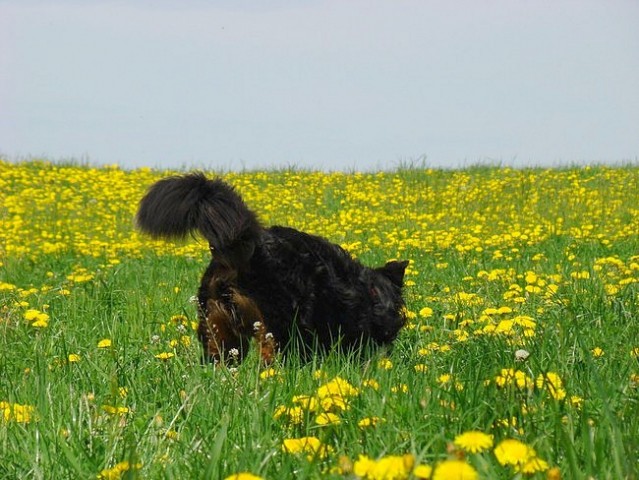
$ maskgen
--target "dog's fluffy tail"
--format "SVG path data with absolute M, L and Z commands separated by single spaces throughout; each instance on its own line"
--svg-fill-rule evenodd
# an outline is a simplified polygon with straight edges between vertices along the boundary
M 136 218 L 137 227 L 144 232 L 158 238 L 182 238 L 197 230 L 208 240 L 213 254 L 218 259 L 232 265 L 247 261 L 253 253 L 256 241 L 262 229 L 255 215 L 245 204 L 237 192 L 229 185 L 219 179 L 209 180 L 201 172 L 187 175 L 168 177 L 152 185 L 141 201 Z

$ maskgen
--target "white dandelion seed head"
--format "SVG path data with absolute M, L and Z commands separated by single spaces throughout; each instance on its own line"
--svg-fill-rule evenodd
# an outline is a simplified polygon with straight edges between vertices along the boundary
M 189 298 L 189 302 L 193 304 L 197 304 L 199 300 L 197 296 L 195 295 L 194 295 Z
M 515 360 L 518 361 L 524 361 L 528 358 L 530 354 L 527 350 L 523 349 L 520 349 L 515 352 Z
M 274 338 L 273 334 L 269 332 L 267 334 L 266 332 L 265 338 L 266 340 L 270 340 Z
M 155 344 L 160 342 L 161 338 L 159 335 L 156 334 L 152 336 L 150 341 L 151 341 L 152 344 Z

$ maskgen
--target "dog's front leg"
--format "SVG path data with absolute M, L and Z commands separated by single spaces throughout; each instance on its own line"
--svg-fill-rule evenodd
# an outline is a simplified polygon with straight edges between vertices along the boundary
M 249 347 L 249 338 L 240 334 L 237 329 L 237 320 L 235 317 L 235 313 L 231 311 L 221 303 L 216 301 L 210 300 L 207 305 L 205 316 L 200 321 L 198 328 L 198 336 L 203 346 L 203 355 L 205 361 L 217 364 L 222 361 L 227 365 L 231 365 L 235 363 L 240 363 L 244 358 Z
M 272 333 L 268 332 L 262 320 L 254 323 L 255 337 L 259 346 L 261 359 L 264 365 L 269 365 L 272 363 L 277 352 L 277 343 Z
M 269 365 L 273 362 L 277 349 L 277 343 L 272 333 L 268 331 L 263 319 L 261 311 L 256 302 L 247 296 L 235 290 L 231 297 L 234 308 L 241 325 L 240 330 L 248 335 L 252 335 L 257 341 L 260 351 L 261 360 L 265 365 Z

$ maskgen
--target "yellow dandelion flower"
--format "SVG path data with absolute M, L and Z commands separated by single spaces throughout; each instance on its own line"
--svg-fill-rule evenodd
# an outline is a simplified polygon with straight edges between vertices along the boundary
M 534 272 L 528 271 L 525 276 L 525 280 L 527 284 L 535 284 L 537 281 L 538 277 Z
M 99 341 L 97 345 L 97 348 L 104 349 L 109 348 L 112 346 L 112 342 L 111 339 L 103 339 Z
M 32 309 L 28 309 L 23 315 L 24 319 L 28 321 L 32 321 L 36 320 L 41 313 L 39 310 Z
M 392 387 L 391 388 L 391 392 L 394 393 L 408 393 L 409 389 L 408 385 L 403 383 Z
M 345 411 L 350 409 L 349 401 L 349 397 L 343 397 L 338 395 L 334 395 L 320 399 L 320 406 L 323 411 L 329 411 L 334 410 L 341 411 Z
M 413 470 L 413 476 L 420 480 L 426 480 L 430 479 L 433 472 L 433 470 L 432 466 L 426 465 L 417 465 Z
M 32 321 L 31 326 L 35 328 L 47 328 L 49 320 L 49 315 L 45 313 L 35 309 L 29 309 L 23 314 L 23 318 L 31 323 Z
M 182 324 L 186 325 L 189 322 L 187 317 L 185 315 L 181 314 L 179 315 L 173 315 L 170 319 L 171 323 L 176 324 L 174 325 Z
M 321 370 L 316 370 L 312 372 L 313 379 L 318 380 L 323 380 L 327 378 L 327 374 Z
M 358 422 L 358 426 L 361 428 L 367 428 L 365 427 L 375 426 L 381 423 L 385 422 L 385 419 L 380 417 L 374 416 L 372 417 L 367 417 L 362 419 Z
M 414 312 L 404 307 L 403 310 L 402 310 L 407 319 L 412 320 L 416 318 L 417 316 L 418 315 Z M 414 281 L 413 284 L 414 286 Z
M 338 425 L 342 422 L 339 417 L 333 413 L 323 413 L 318 415 L 315 419 L 315 424 L 322 426 L 333 426 Z
M 76 363 L 80 361 L 81 359 L 80 355 L 76 354 L 69 354 L 68 357 L 68 362 L 71 363 Z
M 275 377 L 279 375 L 279 373 L 276 369 L 272 368 L 269 368 L 265 370 L 261 372 L 260 371 L 259 378 L 262 380 L 264 380 Z
M 547 462 L 535 456 L 532 456 L 523 463 L 515 466 L 515 471 L 523 473 L 527 475 L 531 475 L 538 472 L 542 472 L 548 470 L 549 466 Z
M 4 282 L 0 282 L 0 291 L 11 291 L 16 289 L 18 288 L 14 285 L 9 283 Z M 0 265 L 2 265 L 1 262 Z
M 362 382 L 362 386 L 371 388 L 374 390 L 379 390 L 380 386 L 378 382 L 376 380 L 372 379 L 367 379 Z
M 275 410 L 273 414 L 273 418 L 276 420 L 282 417 L 287 411 L 287 407 L 284 405 L 279 405 Z
M 307 454 L 307 459 L 311 460 L 315 458 L 325 458 L 332 449 L 328 446 L 324 445 L 318 438 L 310 436 L 305 437 L 285 439 L 282 446 L 282 450 L 287 453 L 295 454 L 302 453 Z
M 536 456 L 536 454 L 533 448 L 520 441 L 515 439 L 506 439 L 499 443 L 494 450 L 495 455 L 498 461 L 502 465 L 522 465 L 524 464 Z
M 155 355 L 155 358 L 165 361 L 166 361 L 174 357 L 175 357 L 175 353 L 171 352 L 162 352 L 160 353 Z
M 504 388 L 513 385 L 520 389 L 532 388 L 534 384 L 533 380 L 527 375 L 524 372 L 510 368 L 511 369 L 502 369 L 499 375 L 495 379 L 496 385 L 500 388 Z
M 480 431 L 467 431 L 455 437 L 453 442 L 456 446 L 469 453 L 477 453 L 485 451 L 493 447 L 493 436 L 484 433 Z
M 616 285 L 610 284 L 605 284 L 604 286 L 604 290 L 607 296 L 614 296 L 618 294 L 620 292 L 620 288 Z
M 310 411 L 316 411 L 318 405 L 317 398 L 307 395 L 297 395 L 292 397 L 292 403 L 299 405 L 302 409 Z
M 8 402 L 4 401 L 0 401 L 0 413 L 2 418 L 6 421 L 8 421 L 10 417 L 11 413 L 11 406 Z
M 514 382 L 517 387 L 521 389 L 532 388 L 533 384 L 533 380 L 527 375 L 521 371 L 515 371 Z
M 358 459 L 355 462 L 353 466 L 353 473 L 358 477 L 365 478 L 370 470 L 371 472 L 375 465 L 375 460 L 371 459 L 364 455 L 360 455 Z
M 129 461 L 124 461 L 117 464 L 113 467 L 109 469 L 105 469 L 100 472 L 97 477 L 100 480 L 119 480 L 125 472 L 134 469 L 140 469 L 143 464 L 139 463 L 131 465 Z
M 596 347 L 592 349 L 591 352 L 594 358 L 600 358 L 604 356 L 604 351 L 600 347 Z
M 570 405 L 578 409 L 579 409 L 583 406 L 584 401 L 583 397 L 572 395 L 569 400 L 570 401 Z
M 513 326 L 514 328 L 514 320 L 503 320 L 499 322 L 494 331 L 494 333 L 498 334 L 500 333 L 506 335 L 510 335 L 514 333 Z
M 477 471 L 469 464 L 462 460 L 446 460 L 437 465 L 434 470 L 432 477 L 432 480 L 475 480 L 479 477 Z
M 102 410 L 111 415 L 117 415 L 121 416 L 125 415 L 129 413 L 129 408 L 120 406 L 102 405 Z
M 400 480 L 408 478 L 414 466 L 414 457 L 408 453 L 407 455 L 395 456 L 394 455 L 383 457 L 378 460 L 373 460 L 364 455 L 360 455 L 353 468 L 353 472 L 359 477 L 372 480 Z
M 585 279 L 590 279 L 590 272 L 583 270 L 585 271 L 573 272 L 570 275 L 572 279 L 580 280 Z
M 317 396 L 321 399 L 332 396 L 338 396 L 349 397 L 358 395 L 359 391 L 347 381 L 339 377 L 336 377 L 318 388 L 317 392 Z
M 15 403 L 12 404 L 3 400 L 0 404 L 0 418 L 7 422 L 12 421 L 18 423 L 29 423 L 32 421 L 35 410 L 34 406 Z
M 298 406 L 292 407 L 280 406 L 274 411 L 273 417 L 276 421 L 286 415 L 289 423 L 293 425 L 299 425 L 303 423 L 304 419 L 304 412 L 302 408 Z
M 249 472 L 240 472 L 226 477 L 224 480 L 264 480 L 263 477 L 257 476 Z
M 301 407 L 295 406 L 296 407 L 291 407 L 286 410 L 287 415 L 291 424 L 298 425 L 303 423 L 304 417 L 304 412 Z
M 393 368 L 393 364 L 392 361 L 387 358 L 382 358 L 378 363 L 378 367 L 385 370 L 389 370 Z
M 71 274 L 66 277 L 69 281 L 76 283 L 82 283 L 87 282 L 93 279 L 94 278 L 94 274 L 89 273 L 85 272 L 82 273 L 78 272 L 80 273 Z
M 32 327 L 37 328 L 46 328 L 48 325 L 48 321 L 49 317 L 45 314 L 41 314 L 38 319 L 31 324 Z
M 457 342 L 465 342 L 469 340 L 470 339 L 470 335 L 467 331 L 458 329 L 457 329 L 453 331 Z
M 424 307 L 419 311 L 419 315 L 423 318 L 428 318 L 433 316 L 433 309 L 429 307 Z
M 563 388 L 563 383 L 559 375 L 553 372 L 548 372 L 545 374 L 540 374 L 536 381 L 536 386 L 541 389 L 546 387 L 552 397 L 558 400 L 563 400 L 566 396 L 566 392 Z

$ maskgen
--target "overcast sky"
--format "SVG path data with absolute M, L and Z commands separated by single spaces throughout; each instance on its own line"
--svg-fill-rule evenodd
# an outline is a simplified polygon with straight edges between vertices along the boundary
M 462 166 L 482 162 L 523 165 L 637 161 L 639 150 L 639 1 L 395 0 L 118 1 L 0 0 L 0 153 L 12 159 L 33 156 L 88 159 L 95 163 L 118 163 L 126 167 L 197 167 L 232 169 L 289 166 L 335 169 L 391 168 L 400 162 L 425 158 L 429 166 Z

